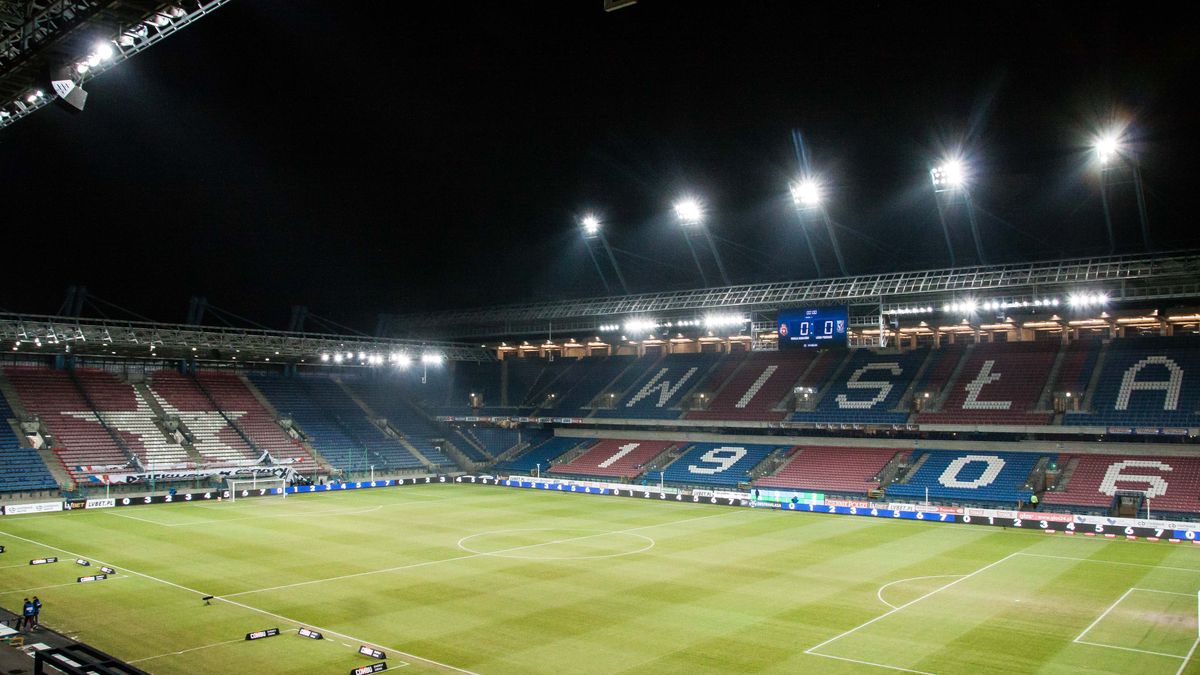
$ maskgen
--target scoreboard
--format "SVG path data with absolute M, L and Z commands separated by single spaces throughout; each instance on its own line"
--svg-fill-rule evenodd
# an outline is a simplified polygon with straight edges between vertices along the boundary
M 847 346 L 848 312 L 846 305 L 831 307 L 807 308 L 780 310 L 778 318 L 779 349 L 802 348 L 814 348 L 821 349 Z

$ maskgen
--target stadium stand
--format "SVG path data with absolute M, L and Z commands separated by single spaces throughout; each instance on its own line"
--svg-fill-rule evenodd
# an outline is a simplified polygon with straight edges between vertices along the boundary
M 929 354 L 927 350 L 922 349 L 900 354 L 882 355 L 863 349 L 854 352 L 838 378 L 829 388 L 813 411 L 798 411 L 792 415 L 791 420 L 800 421 L 863 424 L 905 424 L 909 416 L 909 412 L 893 410 L 901 401 L 913 378 Z
M 121 382 L 113 374 L 97 370 L 80 369 L 76 372 L 16 366 L 5 369 L 5 373 L 26 409 L 40 420 L 52 438 L 56 453 L 73 478 L 79 479 L 89 474 L 113 471 L 131 466 L 136 461 L 152 467 L 182 466 L 190 463 L 186 452 L 181 446 L 168 442 L 162 431 L 155 424 L 155 414 L 132 386 Z
M 237 425 L 253 442 L 258 449 L 268 452 L 275 461 L 292 463 L 297 471 L 308 472 L 318 468 L 314 458 L 302 443 L 288 435 L 236 374 L 212 371 L 201 371 L 195 376 L 219 410 L 225 411 L 227 415 L 236 420 Z
M 936 412 L 923 412 L 918 417 L 918 423 L 949 424 L 1010 424 L 1031 425 L 1048 424 L 1052 416 L 1049 412 L 1032 412 L 1045 387 L 1060 347 L 1057 341 L 1044 342 L 994 343 L 979 344 L 972 350 L 941 406 L 941 410 Z
M 1042 494 L 1042 503 L 1051 506 L 1110 507 L 1118 491 L 1142 493 L 1150 498 L 1155 511 L 1163 511 L 1193 514 L 1200 510 L 1200 457 L 1162 457 L 1103 455 L 1059 456 L 1059 464 L 1064 470 L 1065 485 L 1059 490 L 1049 490 Z
M 919 396 L 928 396 L 927 400 L 936 400 L 945 390 L 967 347 L 967 343 L 959 342 L 933 350 L 925 372 L 917 383 L 915 390 Z
M 282 415 L 290 415 L 295 424 L 319 452 L 337 469 L 360 472 L 367 471 L 373 465 L 380 470 L 421 468 L 421 463 L 395 440 L 386 436 L 366 418 L 364 413 L 332 380 L 318 377 L 284 377 L 262 373 L 250 373 L 251 381 Z
M 774 474 L 760 478 L 754 484 L 759 487 L 835 492 L 862 495 L 879 486 L 879 482 L 872 479 L 899 453 L 908 453 L 889 448 L 862 448 L 806 446 L 796 450 L 791 460 Z
M 669 441 L 647 441 L 606 439 L 597 443 L 569 462 L 554 465 L 550 472 L 562 474 L 624 478 L 632 478 L 642 473 L 646 464 L 676 444 Z
M 551 466 L 552 461 L 585 442 L 586 439 L 563 437 L 551 437 L 539 442 L 531 443 L 529 447 L 519 453 L 514 457 L 497 463 L 494 467 L 497 471 L 524 474 L 530 474 L 538 470 L 545 471 Z
M 347 378 L 342 381 L 374 412 L 386 419 L 386 423 L 435 466 L 453 466 L 454 462 L 439 449 L 433 440 L 446 438 L 447 433 L 429 420 L 420 412 L 412 408 L 403 398 L 392 382 L 386 381 Z M 346 416 L 356 420 L 365 414 L 357 405 L 352 409 L 344 404 L 353 402 L 346 396 L 341 405 L 347 412 Z M 394 441 L 373 424 L 363 418 L 371 429 L 363 429 L 364 438 L 375 438 L 374 434 L 383 435 L 387 441 Z M 397 468 L 417 468 L 400 457 L 396 457 Z M 328 389 L 335 393 L 339 393 L 336 386 Z M 405 448 L 404 455 L 412 456 Z
M 1086 391 L 1100 351 L 1100 339 L 1093 338 L 1074 341 L 1067 346 L 1062 364 L 1054 385 L 1054 391 L 1071 392 L 1076 396 L 1082 397 Z
M 906 479 L 887 486 L 886 492 L 889 497 L 925 498 L 927 488 L 930 499 L 974 502 L 1001 502 L 1011 504 L 1027 501 L 1033 492 L 1025 486 L 1025 482 L 1042 455 L 1033 453 L 940 451 L 914 451 L 912 464 Z
M 553 385 L 547 395 L 554 394 L 554 404 L 540 409 L 547 413 L 565 416 L 581 416 L 589 413 L 594 400 L 606 392 L 621 395 L 614 381 L 626 371 L 638 372 L 634 365 L 637 361 L 637 356 L 611 356 L 606 358 L 586 359 L 579 362 L 576 367 L 565 372 Z
M 709 420 L 757 420 L 770 421 L 783 419 L 786 413 L 775 409 L 791 392 L 793 387 L 819 355 L 808 351 L 786 352 L 757 352 L 743 358 L 731 357 L 739 366 L 719 387 L 707 409 L 688 413 L 688 419 Z
M 489 427 L 467 427 L 466 434 L 482 445 L 487 453 L 493 457 L 500 455 L 522 442 L 524 434 L 520 430 Z
M 1092 395 L 1092 412 L 1067 413 L 1064 418 L 1064 424 L 1085 425 L 1116 425 L 1136 427 L 1200 427 L 1200 416 L 1196 413 L 1200 404 L 1200 336 L 1143 337 L 1112 340 Z
M 149 384 L 157 402 L 167 415 L 176 415 L 193 437 L 192 443 L 196 450 L 209 463 L 254 463 L 262 456 L 229 423 L 230 419 L 235 423 L 246 411 L 232 411 L 224 415 L 205 394 L 196 381 L 175 371 L 163 370 L 151 374 Z
M 0 395 L 0 492 L 27 492 L 58 489 L 58 484 L 35 449 L 22 446 L 18 437 L 9 424 L 15 417 L 6 399 Z
M 749 472 L 775 450 L 778 446 L 726 443 L 696 443 L 691 446 L 663 472 L 662 481 L 679 484 L 733 487 L 749 481 Z
M 646 369 L 623 396 L 618 400 L 614 409 L 597 410 L 595 417 L 620 418 L 655 418 L 664 419 L 677 418 L 682 414 L 679 405 L 686 394 L 703 381 L 707 373 L 720 359 L 722 355 L 705 353 L 701 354 L 682 354 L 670 355 Z

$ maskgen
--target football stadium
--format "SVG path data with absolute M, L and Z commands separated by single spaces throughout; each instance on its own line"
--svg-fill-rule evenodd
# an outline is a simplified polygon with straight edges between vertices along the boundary
M 7 230 L 10 280 L 0 306 L 0 672 L 116 674 L 457 672 L 462 673 L 639 672 L 1200 673 L 1200 260 L 1185 186 L 1170 182 L 1152 151 L 1176 152 L 1169 110 L 1096 118 L 1073 153 L 1050 160 L 980 150 L 994 135 L 931 154 L 910 188 L 851 182 L 819 110 L 775 123 L 781 181 L 770 198 L 714 188 L 714 176 L 758 178 L 742 164 L 680 190 L 664 180 L 654 200 L 604 208 L 600 181 L 553 236 L 535 222 L 566 169 L 547 153 L 506 151 L 545 132 L 556 153 L 579 153 L 581 170 L 650 186 L 637 164 L 681 139 L 651 121 L 654 144 L 575 149 L 575 128 L 487 113 L 499 127 L 426 143 L 513 167 L 475 199 L 456 199 L 394 169 L 377 204 L 338 202 L 384 168 L 378 159 L 321 167 L 321 179 L 274 153 L 295 143 L 294 100 L 244 100 L 231 92 L 279 75 L 329 86 L 390 50 L 434 74 L 423 85 L 401 74 L 383 100 L 421 99 L 438 111 L 437 91 L 493 91 L 487 82 L 451 83 L 456 69 L 553 89 L 550 66 L 507 74 L 531 54 L 555 54 L 594 76 L 559 43 L 514 47 L 552 23 L 579 32 L 579 51 L 628 48 L 640 60 L 701 58 L 657 29 L 728 31 L 731 57 L 775 49 L 763 31 L 790 11 L 859 28 L 842 10 L 790 7 L 689 9 L 651 0 L 589 0 L 578 7 L 472 7 L 458 49 L 514 59 L 441 65 L 388 42 L 351 48 L 326 72 L 307 69 L 330 55 L 305 52 L 287 76 L 246 41 L 309 41 L 322 24 L 329 39 L 370 43 L 404 18 L 406 39 L 444 41 L 445 8 L 404 11 L 306 7 L 256 0 L 27 0 L 0 2 L 0 137 L 12 202 L 39 201 Z M 371 148 L 351 95 L 309 120 L 315 165 L 353 139 L 359 153 L 393 153 Z M 386 212 L 406 223 L 405 200 L 435 201 L 447 224 L 437 232 L 346 223 Z M 500 204 L 517 188 L 507 219 L 528 212 L 532 224 L 498 239 L 479 223 L 458 227 L 455 214 Z M 735 102 L 714 101 L 714 129 L 730 128 L 720 163 L 742 161 Z M 1121 72 L 1146 84 L 1195 70 L 1193 47 L 1158 72 L 1139 61 Z M 988 33 L 968 10 L 929 21 L 963 31 L 943 56 Z M 857 7 L 867 34 L 851 47 L 865 50 L 901 9 Z M 279 200 L 338 210 L 340 220 L 266 214 Z M 192 218 L 233 219 L 184 244 Z M 176 161 L 236 178 L 172 177 Z M 185 319 L 165 320 L 177 293 L 193 288 Z M 282 287 L 305 296 L 279 325 Z M 1114 3 L 1090 20 L 1111 28 L 1124 20 Z M 595 86 L 609 93 L 639 87 L 623 74 Z M 185 64 L 214 71 L 177 90 Z M 1033 19 L 1055 30 L 1062 8 L 1040 8 Z M 257 118 L 262 147 L 234 144 Z M 675 84 L 725 80 L 716 65 Z M 1163 43 L 1194 34 L 1195 18 L 1184 18 Z M 679 165 L 704 165 L 703 153 L 680 150 Z M 673 109 L 683 127 L 710 123 Z M 254 173 L 253 197 L 232 183 Z M 990 16 L 1015 35 L 1022 20 Z M 218 134 L 201 120 L 229 116 Z M 1026 61 L 1005 61 L 1017 80 Z M 1005 161 L 1037 165 L 1013 174 Z

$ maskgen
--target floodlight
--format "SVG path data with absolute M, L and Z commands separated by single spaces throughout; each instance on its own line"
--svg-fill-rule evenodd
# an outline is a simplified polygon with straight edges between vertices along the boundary
M 962 161 L 958 159 L 949 159 L 931 170 L 931 178 L 936 191 L 962 188 L 966 182 L 966 169 Z
M 102 60 L 106 60 L 112 58 L 114 55 L 114 51 L 112 45 L 107 42 L 101 42 L 95 47 L 94 54 L 96 55 Z
M 806 179 L 792 184 L 790 189 L 793 202 L 798 206 L 814 206 L 820 203 L 821 199 L 821 187 L 815 180 L 809 179 Z
M 686 197 L 674 203 L 674 210 L 678 219 L 685 225 L 695 225 L 699 224 L 703 221 L 704 213 L 702 204 L 696 199 L 692 197 Z
M 1094 143 L 1094 147 L 1099 161 L 1102 165 L 1106 165 L 1113 160 L 1120 150 L 1120 142 L 1118 134 L 1111 132 L 1097 138 Z
M 441 354 L 432 352 L 427 352 L 422 355 L 422 363 L 429 365 L 434 365 L 442 363 L 443 358 Z
M 412 358 L 407 354 L 402 353 L 397 355 L 396 362 L 398 367 L 403 368 L 407 368 L 412 362 Z
M 328 362 L 330 359 L 330 355 L 327 353 L 322 353 L 319 359 L 323 362 Z
M 600 220 L 594 214 L 589 214 L 582 217 L 581 224 L 585 233 L 590 236 L 598 234 L 601 226 Z

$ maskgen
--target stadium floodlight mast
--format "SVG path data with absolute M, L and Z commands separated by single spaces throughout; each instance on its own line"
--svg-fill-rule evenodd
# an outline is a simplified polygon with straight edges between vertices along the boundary
M 814 212 L 820 217 L 824 224 L 837 260 L 840 273 L 844 276 L 849 276 L 832 221 L 823 203 L 825 190 L 821 183 L 812 177 L 802 179 L 793 183 L 790 188 L 792 199 L 799 213 Z M 802 227 L 818 276 L 822 276 L 820 266 L 807 230 Z
M 1146 251 L 1153 251 L 1149 235 L 1148 214 L 1139 164 L 1135 155 L 1127 148 L 1123 138 L 1123 131 L 1114 128 L 1100 134 L 1092 142 L 1100 172 L 1100 190 L 1106 226 L 1110 243 L 1110 253 L 1115 252 L 1116 245 L 1108 194 L 1110 183 L 1114 185 L 1125 181 L 1115 180 L 1119 169 L 1127 168 L 1134 187 L 1143 242 Z
M 799 180 L 792 183 L 789 189 L 793 202 L 801 216 L 808 212 L 813 212 L 819 215 L 825 226 L 842 276 L 849 276 L 831 218 L 823 204 L 825 200 L 825 188 L 813 173 L 809 153 L 799 130 L 793 129 L 792 134 L 793 147 L 802 176 Z M 818 277 L 824 276 L 807 229 L 802 224 L 801 229 L 810 252 Z
M 934 191 L 935 201 L 946 242 L 952 267 L 957 265 L 945 213 L 945 205 L 953 201 L 960 200 L 965 206 L 979 264 L 987 264 L 983 249 L 973 202 L 969 188 L 970 178 L 969 168 L 965 161 L 959 157 L 948 157 L 930 170 L 930 177 Z
M 700 200 L 692 196 L 685 196 L 675 202 L 673 208 L 676 216 L 685 231 L 685 238 L 694 261 L 700 273 L 702 281 L 706 287 L 710 286 L 709 282 L 691 239 L 692 235 L 702 233 L 707 241 L 711 254 L 715 261 L 723 282 L 727 287 L 731 284 L 722 260 L 713 241 L 711 234 L 705 225 L 705 212 L 703 204 Z
M 611 294 L 611 288 L 593 249 L 593 242 L 599 241 L 606 253 L 610 264 L 624 293 L 629 296 L 630 292 L 622 272 L 604 234 L 601 220 L 594 213 L 587 213 L 580 221 L 580 226 L 584 241 L 597 272 L 607 292 Z

